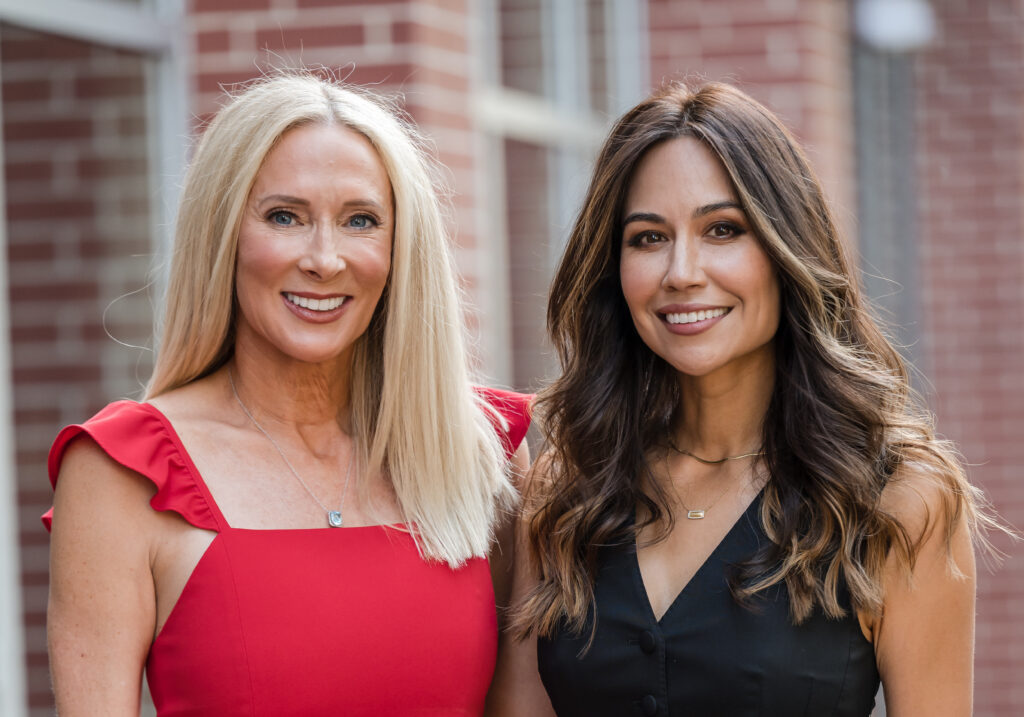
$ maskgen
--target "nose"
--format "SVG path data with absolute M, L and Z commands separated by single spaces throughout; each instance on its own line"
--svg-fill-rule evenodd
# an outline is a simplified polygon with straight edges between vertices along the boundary
M 678 238 L 673 242 L 668 258 L 668 262 L 662 282 L 663 288 L 667 290 L 681 290 L 689 287 L 702 285 L 706 280 L 702 262 L 700 248 L 698 242 Z
M 299 261 L 299 269 L 305 274 L 314 280 L 323 281 L 330 279 L 345 269 L 346 263 L 343 253 L 343 239 L 339 236 L 335 236 L 336 232 L 334 228 L 319 222 L 313 229 L 309 235 L 305 249 Z

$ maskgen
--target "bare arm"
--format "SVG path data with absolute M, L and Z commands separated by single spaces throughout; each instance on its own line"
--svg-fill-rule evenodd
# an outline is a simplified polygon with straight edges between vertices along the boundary
M 514 525 L 516 518 L 516 513 L 503 515 L 495 531 L 495 542 L 489 554 L 489 560 L 499 620 L 499 627 L 503 626 L 503 619 L 508 609 L 512 584 L 513 559 L 515 551 L 514 546 Z M 524 439 L 512 457 L 510 464 L 511 479 L 517 491 L 522 492 L 525 480 L 530 464 L 529 448 Z
M 503 630 L 499 635 L 498 661 L 494 678 L 488 695 L 486 713 L 487 717 L 553 717 L 555 713 L 541 681 L 537 664 L 537 639 L 535 634 L 524 640 L 517 640 Z M 529 561 L 526 546 L 526 528 L 521 512 L 514 523 L 514 545 L 511 596 L 512 605 L 516 605 L 529 591 L 536 581 L 535 574 Z M 527 494 L 529 485 L 539 471 L 543 471 L 544 460 L 539 460 L 524 482 L 523 493 Z
M 883 584 L 885 591 L 883 615 L 875 627 L 875 652 L 883 684 L 887 714 L 891 717 L 960 717 L 972 714 L 975 592 L 975 562 L 970 535 L 963 519 L 956 525 L 952 542 L 952 557 L 962 576 L 955 575 L 948 565 L 944 534 L 946 527 L 939 490 L 925 478 L 911 477 L 902 481 L 891 498 L 889 509 L 903 521 L 912 536 L 925 536 L 910 580 L 894 564 L 887 568 Z
M 47 625 L 50 664 L 58 713 L 63 717 L 82 715 L 138 715 L 143 666 L 154 634 L 156 614 L 155 593 L 150 563 L 151 509 L 148 504 L 153 489 L 143 478 L 114 462 L 89 439 L 75 440 L 64 457 L 55 494 L 50 559 L 50 585 Z

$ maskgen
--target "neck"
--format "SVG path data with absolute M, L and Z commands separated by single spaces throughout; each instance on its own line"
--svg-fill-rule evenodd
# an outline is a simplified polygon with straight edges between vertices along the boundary
M 263 423 L 271 422 L 293 426 L 297 428 L 321 426 L 340 428 L 351 435 L 350 414 L 350 367 L 339 362 L 316 364 L 297 362 L 283 363 L 263 361 L 249 353 L 236 349 L 236 353 L 226 367 L 231 373 L 239 397 L 249 411 Z
M 703 458 L 714 460 L 756 452 L 761 449 L 764 419 L 767 412 L 774 385 L 774 361 L 770 352 L 764 352 L 760 355 L 747 357 L 707 376 L 680 376 L 682 400 L 671 438 L 675 446 Z

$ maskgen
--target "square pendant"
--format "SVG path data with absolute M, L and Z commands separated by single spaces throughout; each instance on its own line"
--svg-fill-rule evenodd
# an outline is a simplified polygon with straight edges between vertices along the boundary
M 342 515 L 340 511 L 329 511 L 327 515 L 329 527 L 336 527 L 334 528 L 342 527 L 343 523 Z
M 691 520 L 703 519 L 705 516 L 705 510 L 701 509 L 696 510 L 688 510 L 686 517 Z

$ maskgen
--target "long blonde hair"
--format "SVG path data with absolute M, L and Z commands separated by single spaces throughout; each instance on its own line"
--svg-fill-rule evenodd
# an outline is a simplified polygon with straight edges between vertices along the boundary
M 402 510 L 424 556 L 457 565 L 488 550 L 498 510 L 510 503 L 515 493 L 504 471 L 503 449 L 491 423 L 495 416 L 476 396 L 471 385 L 460 296 L 440 205 L 438 171 L 417 132 L 398 110 L 377 96 L 305 73 L 286 73 L 255 81 L 230 100 L 205 129 L 187 173 L 177 220 L 160 344 L 145 397 L 152 398 L 214 372 L 230 359 L 234 346 L 234 282 L 238 231 L 245 202 L 265 157 L 287 131 L 308 124 L 343 125 L 366 136 L 380 156 L 390 179 L 396 207 L 390 279 L 368 328 L 357 344 L 352 369 L 351 415 L 359 450 L 366 460 L 369 474 L 381 469 L 390 476 Z

